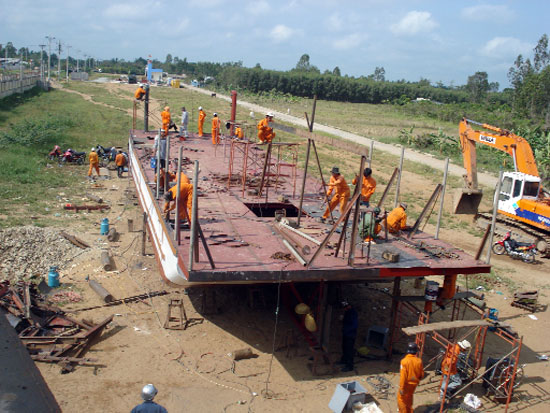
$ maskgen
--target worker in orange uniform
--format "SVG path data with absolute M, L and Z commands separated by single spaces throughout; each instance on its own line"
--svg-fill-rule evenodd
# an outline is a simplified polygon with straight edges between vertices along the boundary
M 187 219 L 187 217 L 191 218 L 192 205 L 193 189 L 193 184 L 188 184 L 182 183 L 180 186 L 180 206 L 179 217 L 180 221 Z M 176 210 L 177 190 L 177 184 L 167 191 L 164 197 L 165 199 L 164 209 L 165 217 L 168 218 L 170 211 Z
M 414 342 L 409 342 L 407 349 L 407 353 L 400 363 L 400 381 L 398 394 L 397 398 L 399 413 L 413 413 L 413 398 L 414 392 L 420 381 L 424 376 L 424 370 L 422 360 L 417 355 L 419 350 L 417 344 Z
M 361 189 L 361 204 L 366 206 L 366 208 L 370 206 L 369 202 L 370 198 L 375 191 L 376 187 L 376 180 L 372 176 L 372 168 L 365 168 L 363 175 Z M 358 182 L 358 176 L 356 176 L 351 183 L 356 186 Z
M 170 127 L 171 119 L 170 109 L 167 105 L 161 113 L 163 136 L 166 136 Z
M 439 401 L 441 401 L 444 395 L 446 387 L 446 398 L 450 397 L 462 384 L 462 380 L 457 369 L 457 364 L 461 352 L 469 351 L 471 348 L 471 343 L 467 340 L 462 340 L 452 347 L 448 349 L 441 365 L 442 381 L 440 392 Z
M 121 150 L 119 150 L 115 158 L 115 162 L 117 169 L 117 174 L 120 179 L 123 176 L 124 168 L 127 164 L 127 160 Z
M 146 91 L 142 84 L 141 84 L 135 92 L 135 99 L 138 101 L 143 101 L 145 97 L 146 93 Z
M 381 210 L 379 207 L 375 207 L 372 212 L 366 212 L 363 216 L 360 222 L 359 227 L 359 233 L 361 237 L 366 242 L 374 242 L 381 230 L 381 226 L 380 223 L 382 219 L 380 215 Z
M 199 137 L 203 137 L 203 126 L 205 121 L 206 115 L 204 111 L 203 110 L 202 106 L 199 106 L 198 126 L 198 131 Z
M 89 156 L 89 162 L 90 164 L 88 174 L 89 179 L 92 175 L 92 171 L 95 169 L 96 172 L 98 177 L 100 176 L 99 167 L 99 157 L 97 153 L 95 148 L 91 148 L 91 150 Z
M 343 176 L 339 173 L 339 168 L 335 166 L 332 168 L 331 173 L 332 174 L 328 185 L 327 196 L 329 198 L 334 190 L 334 196 L 330 200 L 325 212 L 320 220 L 321 222 L 325 222 L 330 215 L 331 211 L 333 211 L 336 205 L 340 204 L 340 212 L 343 213 L 346 207 L 348 201 L 350 197 L 350 190 Z
M 244 134 L 243 129 L 239 126 L 235 126 L 234 133 L 234 134 L 237 139 L 242 139 L 244 138 Z
M 273 112 L 268 112 L 265 118 L 260 121 L 257 126 L 258 132 L 258 138 L 261 144 L 270 143 L 275 136 L 275 132 L 273 132 L 273 127 L 269 124 L 273 122 Z
M 212 125 L 212 141 L 213 145 L 215 145 L 219 144 L 220 136 L 219 138 L 220 130 L 220 121 L 216 112 L 213 114 Z
M 387 217 L 387 228 L 389 232 L 393 234 L 397 234 L 401 231 L 409 229 L 410 227 L 406 225 L 407 217 L 406 211 L 407 207 L 407 203 L 401 202 L 398 207 L 397 207 L 390 212 Z

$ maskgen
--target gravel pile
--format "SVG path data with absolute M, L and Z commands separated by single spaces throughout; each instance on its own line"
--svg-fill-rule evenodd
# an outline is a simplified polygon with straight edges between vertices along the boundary
M 31 226 L 10 228 L 0 231 L 0 280 L 6 279 L 11 280 L 22 277 L 27 278 L 34 275 L 40 275 L 47 276 L 50 266 L 63 266 L 82 251 L 61 236 L 59 229 L 43 228 Z

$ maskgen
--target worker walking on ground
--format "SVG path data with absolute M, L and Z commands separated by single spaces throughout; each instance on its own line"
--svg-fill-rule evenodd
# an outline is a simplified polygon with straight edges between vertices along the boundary
M 330 214 L 339 203 L 340 205 L 340 212 L 343 213 L 346 207 L 348 201 L 350 197 L 350 190 L 343 176 L 339 173 L 339 168 L 335 166 L 332 168 L 331 173 L 332 175 L 328 184 L 327 197 L 331 197 L 330 196 L 334 190 L 334 196 L 330 200 L 325 212 L 320 220 L 321 222 L 325 222 L 327 218 L 329 218 Z
M 258 138 L 261 144 L 268 143 L 272 141 L 275 136 L 272 125 L 270 125 L 273 121 L 273 112 L 268 112 L 265 118 L 260 121 L 257 126 L 258 132 Z
M 356 311 L 347 300 L 341 301 L 341 306 L 344 310 L 344 313 L 342 323 L 342 356 L 339 364 L 345 364 L 341 371 L 344 372 L 348 372 L 354 370 L 354 361 L 355 351 L 354 346 L 357 334 L 358 324 L 358 315 Z
M 182 107 L 182 112 L 181 129 L 183 133 L 185 138 L 188 138 L 188 123 L 189 117 L 185 107 Z
M 180 186 L 180 201 L 179 218 L 181 222 L 187 219 L 187 217 L 191 218 L 192 205 L 193 189 L 193 185 L 191 184 L 182 183 Z M 165 194 L 165 198 L 164 211 L 166 218 L 168 217 L 170 212 L 176 209 L 177 191 L 177 185 L 175 185 Z
M 220 121 L 216 112 L 213 114 L 212 125 L 212 141 L 213 145 L 215 145 L 219 144 L 220 138 L 219 139 L 220 129 Z
M 139 101 L 143 101 L 145 98 L 146 94 L 146 90 L 143 85 L 140 84 L 140 85 L 137 90 L 136 90 L 134 95 L 136 100 Z
M 203 137 L 203 128 L 206 117 L 206 115 L 204 111 L 203 110 L 202 106 L 199 106 L 198 126 L 198 133 L 199 137 Z
M 371 197 L 375 191 L 376 187 L 376 180 L 372 176 L 372 168 L 365 168 L 363 175 L 361 187 L 361 204 L 367 207 L 370 206 L 369 202 Z M 359 176 L 356 176 L 352 182 L 353 185 L 357 185 Z
M 131 413 L 167 413 L 167 410 L 162 406 L 152 401 L 156 395 L 157 395 L 158 391 L 153 384 L 147 384 L 142 388 L 141 396 L 144 402 L 138 405 L 131 410 Z
M 457 370 L 457 363 L 459 360 L 460 353 L 471 349 L 471 345 L 468 340 L 464 340 L 457 343 L 454 347 L 448 348 L 441 366 L 442 378 L 442 382 L 440 392 L 439 401 L 441 401 L 445 392 L 446 387 L 446 398 L 450 397 L 457 389 L 462 384 L 462 380 Z M 447 382 L 447 376 L 449 376 L 448 381 L 448 385 Z
M 417 355 L 419 348 L 415 342 L 409 342 L 407 349 L 407 353 L 400 363 L 400 376 L 399 389 L 397 398 L 399 413 L 413 413 L 413 396 L 416 388 L 421 380 L 424 376 L 424 370 L 422 360 Z
M 124 155 L 121 150 L 119 150 L 115 158 L 115 162 L 117 169 L 117 174 L 119 178 L 121 178 L 123 174 L 127 161 L 125 156 Z
M 359 228 L 359 234 L 362 239 L 366 242 L 370 242 L 375 240 L 382 229 L 380 223 L 383 218 L 379 216 L 381 211 L 379 207 L 375 207 L 372 212 L 366 212 L 363 216 Z
M 89 162 L 90 164 L 88 173 L 88 177 L 91 178 L 92 176 L 92 172 L 95 168 L 98 178 L 100 176 L 99 165 L 99 157 L 97 153 L 95 148 L 91 148 L 91 150 L 89 156 Z
M 407 213 L 406 215 L 407 203 L 401 202 L 398 207 L 397 207 L 390 212 L 387 217 L 387 228 L 390 233 L 394 234 L 398 234 L 402 231 L 411 228 L 406 224 L 407 220 Z

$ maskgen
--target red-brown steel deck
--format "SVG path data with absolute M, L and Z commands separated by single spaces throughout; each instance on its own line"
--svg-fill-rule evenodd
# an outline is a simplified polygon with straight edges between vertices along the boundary
M 475 260 L 463 251 L 420 231 L 409 242 L 390 236 L 389 241 L 371 245 L 368 264 L 366 247 L 356 249 L 354 265 L 348 266 L 349 242 L 346 244 L 346 256 L 334 257 L 334 244 L 338 241 L 339 233 L 334 233 L 327 248 L 317 258 L 311 266 L 305 267 L 298 262 L 274 258 L 278 253 L 289 254 L 279 234 L 274 228 L 275 218 L 257 216 L 250 207 L 265 208 L 266 198 L 273 208 L 287 207 L 291 204 L 298 208 L 303 171 L 298 171 L 295 189 L 291 166 L 283 167 L 279 178 L 277 188 L 271 183 L 263 192 L 262 197 L 249 194 L 249 186 L 244 192 L 240 180 L 228 187 L 228 175 L 230 159 L 230 139 L 222 140 L 216 148 L 209 137 L 199 138 L 194 135 L 182 143 L 172 132 L 170 146 L 170 159 L 177 159 L 180 145 L 183 145 L 183 156 L 188 159 L 183 170 L 193 179 L 193 161 L 198 160 L 200 164 L 198 210 L 199 223 L 206 238 L 216 269 L 211 269 L 204 249 L 199 241 L 200 258 L 189 272 L 189 228 L 181 229 L 181 246 L 170 240 L 172 251 L 176 256 L 171 265 L 165 262 L 166 250 L 155 249 L 163 275 L 167 280 L 180 285 L 215 283 L 261 283 L 281 281 L 311 282 L 316 281 L 350 281 L 373 280 L 388 277 L 489 273 L 491 267 Z M 131 160 L 139 159 L 140 166 L 131 164 L 135 182 L 137 175 L 143 175 L 150 191 L 138 188 L 138 196 L 143 207 L 146 203 L 146 197 L 155 195 L 155 177 L 150 165 L 150 152 L 156 132 L 133 131 L 130 140 Z M 322 214 L 322 186 L 320 181 L 307 177 L 303 208 L 307 215 L 302 217 L 300 229 L 319 241 L 323 240 L 331 226 L 317 222 L 316 218 Z M 260 180 L 267 145 L 249 144 L 248 175 Z M 240 143 L 233 161 L 233 175 L 242 173 L 244 144 Z M 158 226 L 164 234 L 152 233 L 153 240 L 173 239 L 173 223 Z M 317 248 L 315 244 L 290 233 L 300 244 L 311 246 L 312 254 L 302 256 L 309 261 Z M 381 258 L 384 251 L 400 253 L 400 260 L 393 264 Z M 411 246 L 410 242 L 417 244 L 423 242 L 431 251 L 438 250 L 443 254 L 431 254 Z M 179 267 L 176 275 L 169 267 L 176 261 Z M 155 202 L 162 211 L 163 199 Z M 277 148 L 272 149 L 273 158 L 277 158 Z M 288 199 L 288 203 L 281 204 L 281 197 Z M 325 165 L 327 171 L 333 165 Z M 335 217 L 340 213 L 335 209 Z M 148 229 L 155 231 L 150 224 Z

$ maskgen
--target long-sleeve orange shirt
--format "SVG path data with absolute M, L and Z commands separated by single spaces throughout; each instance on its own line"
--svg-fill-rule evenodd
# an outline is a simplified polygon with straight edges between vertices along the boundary
M 99 162 L 99 158 L 97 152 L 93 151 L 89 153 L 89 163 L 92 164 L 98 164 Z
M 126 158 L 122 153 L 118 153 L 116 156 L 115 160 L 115 164 L 118 166 L 125 166 L 126 162 Z
M 398 206 L 389 213 L 387 217 L 387 223 L 389 231 L 395 233 L 400 231 L 406 228 L 407 215 L 402 206 Z
M 424 373 L 423 364 L 421 359 L 415 355 L 411 354 L 407 354 L 401 361 L 400 366 L 400 382 L 399 387 L 401 391 L 405 390 L 406 386 L 417 386 L 422 378 L 424 377 Z
M 376 187 L 376 180 L 370 176 L 367 177 L 363 176 L 362 183 L 361 192 L 362 200 L 366 202 L 369 202 L 370 198 L 375 191 Z M 357 177 L 353 179 L 352 184 L 355 185 L 357 184 Z
M 141 99 L 146 93 L 146 91 L 140 86 L 135 92 L 135 99 Z
M 198 119 L 199 123 L 203 124 L 205 120 L 206 116 L 205 112 L 202 110 L 199 111 L 199 115 Z
M 244 135 L 243 131 L 241 127 L 235 127 L 234 134 L 237 138 L 241 139 L 245 136 Z
M 334 189 L 336 195 L 343 195 L 347 193 L 349 196 L 350 190 L 345 179 L 341 173 L 335 177 L 331 176 L 328 186 L 327 196 L 330 196 Z
M 453 375 L 457 374 L 457 369 L 456 364 L 457 366 L 458 357 L 460 353 L 460 348 L 457 343 L 454 348 L 447 352 L 441 366 L 441 370 L 443 374 L 448 375 Z
M 258 132 L 258 138 L 262 143 L 265 142 L 271 142 L 274 137 L 275 137 L 275 133 L 273 132 L 273 128 L 270 126 L 267 118 L 264 118 L 259 122 L 257 126 Z
M 169 125 L 171 120 L 171 115 L 169 111 L 162 111 L 161 114 L 162 124 L 165 125 Z

